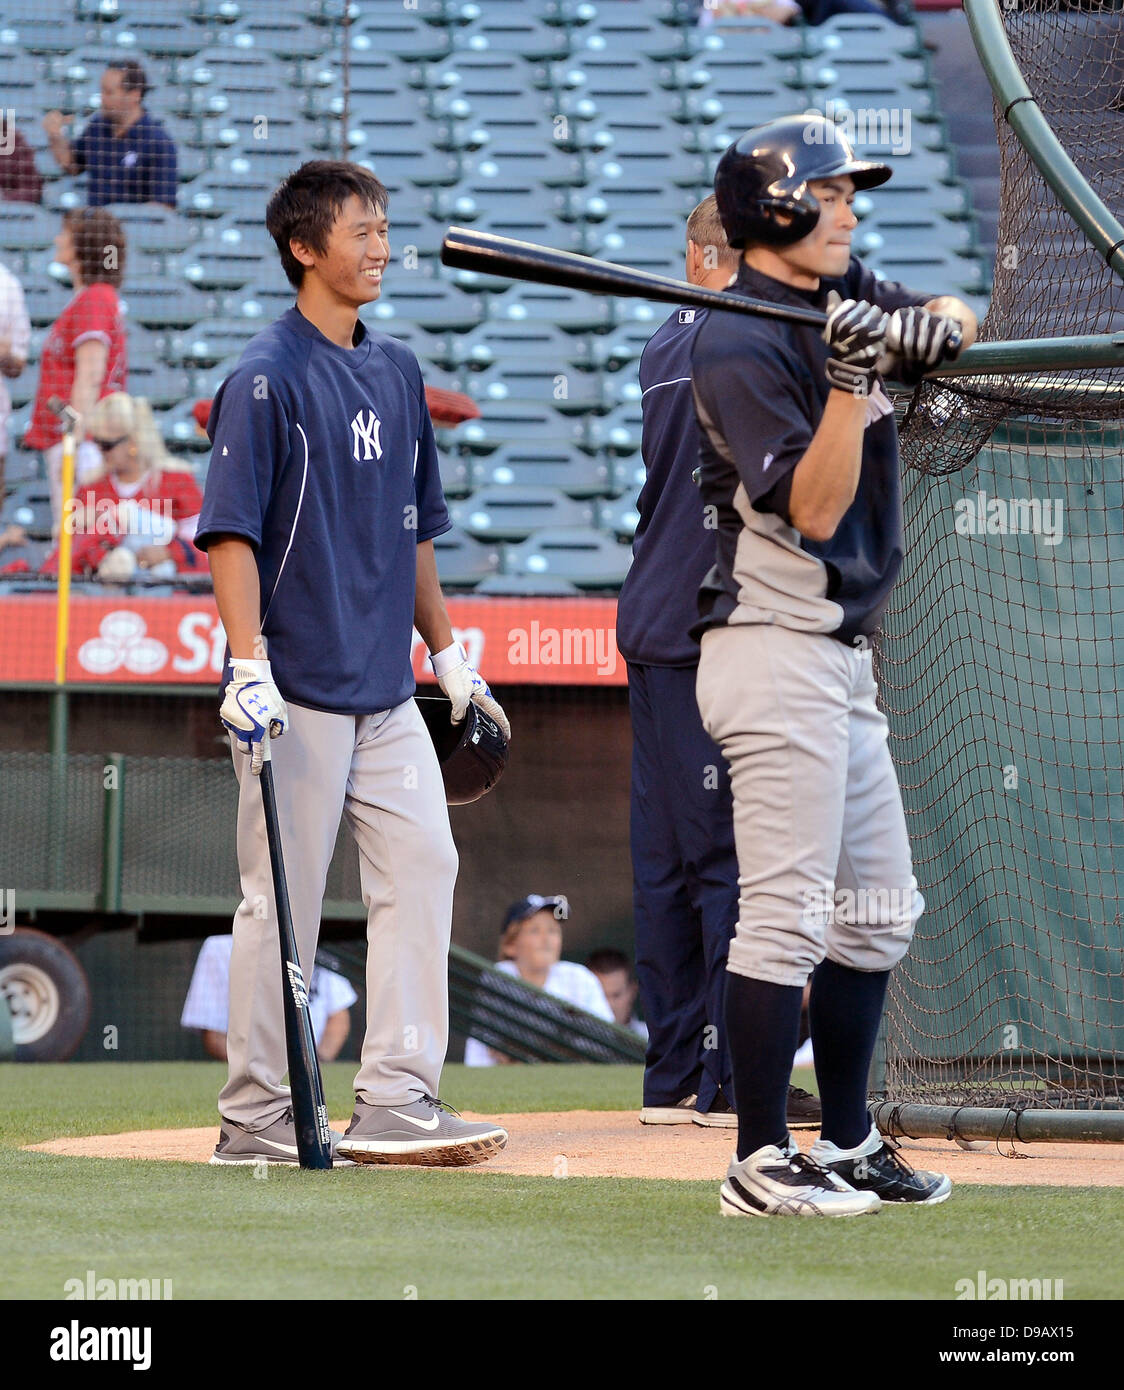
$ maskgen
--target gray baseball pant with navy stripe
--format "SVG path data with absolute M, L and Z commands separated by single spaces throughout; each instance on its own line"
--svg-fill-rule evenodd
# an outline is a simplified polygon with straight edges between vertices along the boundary
M 901 797 L 887 742 L 889 726 L 877 703 L 871 650 L 854 649 L 827 635 L 762 623 L 711 629 L 702 636 L 697 695 L 705 729 L 720 746 L 730 766 L 739 875 L 739 920 L 728 958 L 729 971 L 783 985 L 803 985 L 823 957 L 860 971 L 889 971 L 905 955 L 924 904 L 915 878 Z

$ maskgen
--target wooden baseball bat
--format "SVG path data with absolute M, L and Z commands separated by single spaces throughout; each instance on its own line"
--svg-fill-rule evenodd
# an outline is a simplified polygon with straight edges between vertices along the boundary
M 679 305 L 686 304 L 798 324 L 823 330 L 828 318 L 822 311 L 735 295 L 648 272 L 536 244 L 460 227 L 450 227 L 442 242 L 441 260 L 447 266 L 590 292 L 642 298 Z M 954 355 L 960 349 L 961 335 L 953 332 L 949 338 L 945 355 Z
M 289 1077 L 300 1168 L 323 1170 L 333 1168 L 330 1134 L 322 1080 L 310 1016 L 308 995 L 299 961 L 288 893 L 276 805 L 268 734 L 262 741 L 261 787 L 279 930 L 284 1014 Z
M 822 330 L 828 319 L 822 311 L 737 296 L 625 266 L 506 237 L 455 226 L 449 228 L 442 242 L 441 259 L 447 266 L 596 293 L 642 298 L 674 304 L 689 304 L 806 325 Z

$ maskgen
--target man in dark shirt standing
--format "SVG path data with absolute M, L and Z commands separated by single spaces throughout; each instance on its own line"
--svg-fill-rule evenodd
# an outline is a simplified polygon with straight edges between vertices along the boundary
M 728 294 L 828 312 L 825 329 L 713 311 L 693 346 L 691 373 L 700 440 L 702 498 L 718 519 L 715 564 L 700 592 L 698 703 L 705 727 L 721 746 L 731 769 L 741 894 L 739 922 L 729 950 L 725 1017 L 738 1117 L 738 1143 L 720 1194 L 723 1215 L 846 1216 L 876 1211 L 883 1202 L 940 1203 L 952 1189 L 947 1176 L 909 1169 L 872 1123 L 867 1106 L 867 1078 L 890 972 L 904 955 L 924 904 L 913 870 L 905 816 L 873 673 L 872 645 L 902 561 L 904 541 L 897 431 L 881 371 L 915 382 L 974 338 L 976 320 L 966 304 L 883 281 L 851 256 L 855 193 L 888 181 L 891 167 L 857 157 L 843 131 L 817 114 L 786 117 L 746 132 L 719 160 L 714 191 L 728 240 L 744 254 Z M 798 1152 L 785 1123 L 785 1096 L 808 978 L 809 1015 L 823 1115 L 822 1133 L 807 1156 Z
M 162 124 L 145 110 L 143 102 L 149 89 L 143 67 L 134 59 L 123 59 L 107 66 L 101 78 L 101 111 L 87 122 L 82 134 L 71 144 L 64 132 L 68 123 L 61 111 L 48 111 L 43 122 L 54 158 L 65 172 L 73 174 L 88 172 L 87 205 L 152 202 L 175 208 L 177 176 L 175 145 Z
M 694 692 L 700 647 L 688 631 L 697 618 L 696 598 L 703 578 L 715 559 L 716 519 L 704 509 L 695 478 L 700 451 L 691 392 L 691 347 L 709 311 L 684 307 L 674 311 L 648 342 L 639 366 L 643 417 L 642 448 L 647 477 L 639 499 L 633 563 L 619 596 L 616 640 L 628 663 L 633 744 L 630 832 L 633 871 L 637 977 L 649 1032 L 641 1122 L 648 1124 L 696 1123 L 709 1127 L 734 1127 L 729 1054 L 721 1024 L 727 952 L 738 914 L 738 874 L 728 768 L 720 750 L 703 728 Z M 713 194 L 696 207 L 687 221 L 686 279 L 705 288 L 724 289 L 737 270 L 740 256 L 727 245 Z M 818 1104 L 806 1092 L 790 1090 L 788 1120 L 792 1128 L 818 1124 Z

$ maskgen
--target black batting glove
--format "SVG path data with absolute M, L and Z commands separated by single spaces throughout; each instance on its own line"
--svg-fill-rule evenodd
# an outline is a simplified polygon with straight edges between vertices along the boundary
M 930 312 L 921 307 L 911 306 L 895 311 L 890 317 L 884 343 L 889 354 L 889 364 L 904 383 L 914 385 L 943 361 L 955 360 L 962 348 L 963 327 L 957 320 Z
M 828 319 L 822 335 L 831 352 L 824 370 L 831 387 L 858 396 L 869 396 L 877 366 L 885 353 L 885 338 L 890 316 L 866 301 L 842 300 L 834 290 L 828 298 Z

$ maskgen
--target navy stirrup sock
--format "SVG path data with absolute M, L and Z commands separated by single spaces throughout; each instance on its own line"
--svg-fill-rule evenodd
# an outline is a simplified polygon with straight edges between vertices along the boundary
M 890 972 L 864 972 L 824 959 L 813 974 L 809 1003 L 809 1018 L 823 1118 L 821 1136 L 843 1150 L 860 1146 L 870 1133 L 871 1121 L 867 1106 L 868 1077 Z
M 800 1029 L 803 987 L 787 986 L 726 972 L 725 1023 L 733 1077 L 734 1097 L 728 1097 L 738 1116 L 737 1156 L 740 1161 L 767 1144 L 783 1145 L 788 1133 L 786 1116 L 788 1088 Z

